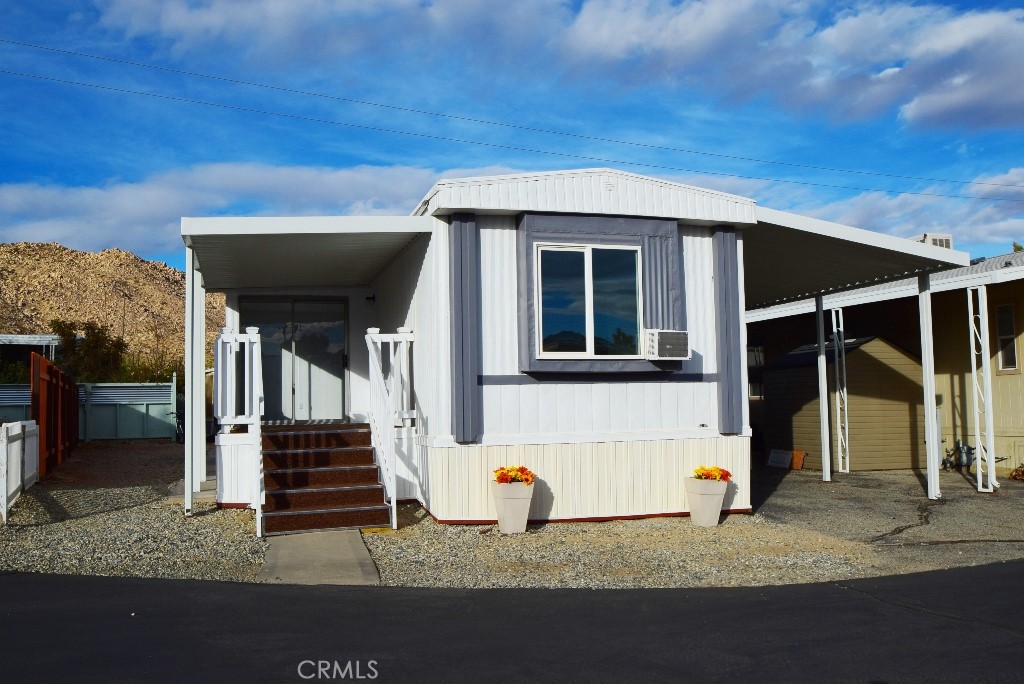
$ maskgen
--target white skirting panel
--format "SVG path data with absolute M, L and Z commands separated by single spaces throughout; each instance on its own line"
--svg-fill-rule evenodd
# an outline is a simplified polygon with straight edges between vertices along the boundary
M 494 521 L 496 516 L 489 486 L 493 470 L 504 465 L 527 465 L 537 477 L 530 515 L 531 520 L 553 520 L 628 517 L 688 512 L 688 508 L 682 480 L 700 465 L 718 465 L 734 473 L 734 483 L 729 487 L 724 509 L 737 511 L 750 509 L 750 470 L 749 437 L 722 436 L 713 438 L 531 445 L 476 445 L 440 448 L 420 447 L 428 478 L 424 484 L 426 505 L 431 514 L 443 522 Z
M 217 500 L 219 504 L 245 505 L 254 506 L 257 497 L 261 494 L 262 485 L 260 481 L 259 466 L 261 455 L 257 434 L 237 433 L 233 434 L 218 434 L 215 438 L 215 449 L 217 473 Z
M 415 428 L 405 428 L 397 430 L 396 441 L 396 474 L 397 498 L 401 500 L 417 500 L 423 503 L 425 499 L 420 483 L 425 482 L 426 478 L 422 476 L 423 471 L 422 458 L 422 450 L 415 448 Z

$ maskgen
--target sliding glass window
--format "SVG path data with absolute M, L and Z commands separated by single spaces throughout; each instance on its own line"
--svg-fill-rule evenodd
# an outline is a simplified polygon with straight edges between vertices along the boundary
M 537 279 L 538 343 L 538 358 L 640 358 L 641 302 L 640 251 L 638 247 L 582 245 L 540 245 L 536 246 Z

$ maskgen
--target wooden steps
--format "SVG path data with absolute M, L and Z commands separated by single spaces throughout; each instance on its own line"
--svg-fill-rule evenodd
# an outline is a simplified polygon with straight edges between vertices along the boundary
M 264 533 L 269 535 L 288 532 L 345 527 L 390 526 L 390 510 L 374 457 L 369 426 L 365 424 L 320 423 L 316 424 L 278 424 L 262 426 L 262 444 L 265 497 L 263 508 Z

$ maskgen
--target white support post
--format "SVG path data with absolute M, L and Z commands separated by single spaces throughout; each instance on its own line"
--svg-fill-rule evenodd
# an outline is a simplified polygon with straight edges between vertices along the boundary
M 835 419 L 837 471 L 841 473 L 850 473 L 850 467 L 848 402 L 847 377 L 845 358 L 845 334 L 842 308 L 831 309 L 834 371 L 835 403 Z
M 193 494 L 200 490 L 200 483 L 206 479 L 205 404 L 205 293 L 193 249 L 186 245 L 185 368 L 185 448 L 184 507 L 186 515 L 191 515 L 193 507 Z
M 829 419 L 829 409 L 827 379 L 827 363 L 825 353 L 823 298 L 821 294 L 815 296 L 818 352 L 817 366 L 818 370 L 820 429 L 821 445 L 822 477 L 823 481 L 831 481 L 831 457 Z
M 989 341 L 989 327 L 986 285 L 981 285 L 967 289 L 967 296 L 971 350 L 971 391 L 974 421 L 974 439 L 976 451 L 976 487 L 979 492 L 991 492 L 1000 486 L 995 476 L 994 425 L 994 413 L 992 409 L 991 351 Z M 977 381 L 980 366 L 981 382 Z M 975 313 L 975 297 L 977 301 L 977 310 Z
M 920 328 L 922 355 L 922 371 L 923 401 L 925 425 L 925 442 L 927 485 L 928 499 L 941 499 L 939 479 L 940 456 L 935 387 L 935 377 L 930 276 L 924 273 L 918 278 Z

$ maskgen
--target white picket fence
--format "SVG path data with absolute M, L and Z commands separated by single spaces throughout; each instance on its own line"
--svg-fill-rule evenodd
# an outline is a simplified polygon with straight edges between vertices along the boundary
M 38 481 L 39 446 L 38 427 L 35 421 L 19 421 L 0 425 L 0 516 L 6 525 L 8 521 L 10 509 L 23 491 Z

